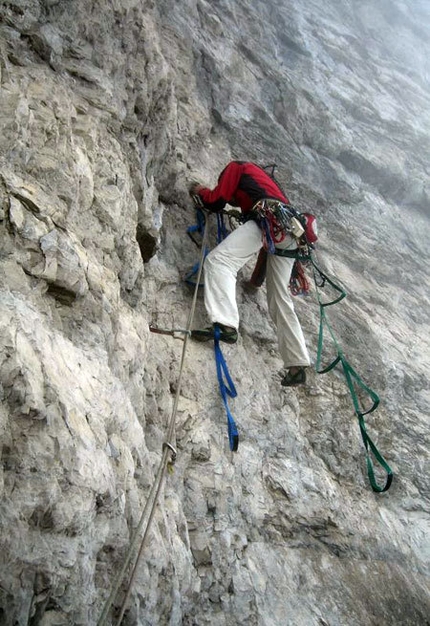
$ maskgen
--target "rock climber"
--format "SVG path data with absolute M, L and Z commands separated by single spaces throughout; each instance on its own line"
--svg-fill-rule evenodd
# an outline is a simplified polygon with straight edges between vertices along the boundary
M 302 329 L 294 309 L 289 289 L 289 282 L 295 259 L 278 255 L 281 250 L 297 250 L 297 240 L 287 232 L 275 242 L 275 254 L 267 254 L 267 263 L 264 262 L 266 254 L 262 246 L 265 242 L 264 234 L 253 216 L 259 201 L 274 201 L 279 205 L 288 205 L 289 201 L 278 184 L 264 169 L 251 162 L 231 161 L 221 173 L 216 187 L 212 190 L 198 183 L 193 183 L 190 188 L 190 194 L 199 196 L 206 210 L 217 212 L 222 210 L 227 203 L 240 208 L 245 221 L 207 255 L 204 264 L 205 285 L 204 290 L 205 307 L 213 326 L 200 330 L 193 330 L 191 336 L 198 341 L 206 341 L 214 338 L 216 325 L 219 329 L 219 340 L 233 344 L 238 339 L 239 314 L 235 296 L 237 272 L 260 250 L 260 265 L 266 265 L 267 299 L 270 315 L 276 327 L 280 353 L 287 371 L 281 382 L 282 386 L 294 386 L 306 383 L 306 368 L 311 364 Z

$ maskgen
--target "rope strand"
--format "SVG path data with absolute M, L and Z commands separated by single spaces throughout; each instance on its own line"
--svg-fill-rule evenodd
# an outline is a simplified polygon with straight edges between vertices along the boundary
M 187 343 L 190 335 L 196 307 L 199 285 L 204 262 L 209 220 L 205 219 L 202 246 L 202 251 L 199 269 L 191 307 L 187 322 L 187 332 L 184 337 L 176 394 L 167 432 L 167 439 L 163 445 L 163 452 L 156 476 L 144 509 L 135 532 L 131 540 L 130 546 L 120 572 L 113 585 L 109 597 L 99 620 L 96 626 L 104 626 L 109 612 L 121 585 L 126 570 L 131 560 L 133 551 L 147 515 L 148 517 L 138 554 L 131 575 L 116 626 L 120 626 L 124 615 L 131 591 L 153 519 L 161 490 L 170 454 L 173 462 L 176 455 L 171 441 L 174 435 L 176 418 L 181 388 Z

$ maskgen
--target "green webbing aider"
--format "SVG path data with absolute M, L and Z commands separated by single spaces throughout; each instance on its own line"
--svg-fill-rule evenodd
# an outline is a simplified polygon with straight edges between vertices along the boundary
M 364 416 L 371 413 L 378 407 L 380 400 L 377 394 L 365 384 L 357 373 L 351 366 L 346 359 L 341 348 L 338 343 L 326 315 L 326 308 L 339 302 L 347 295 L 345 291 L 337 285 L 318 268 L 311 255 L 310 260 L 314 268 L 314 276 L 320 312 L 320 321 L 317 358 L 315 368 L 318 374 L 322 374 L 330 371 L 339 363 L 341 363 L 352 399 L 355 412 L 358 418 L 360 430 L 365 448 L 368 477 L 373 491 L 381 493 L 387 491 L 391 485 L 393 478 L 393 472 L 367 433 L 365 424 Z M 337 356 L 329 365 L 320 370 L 321 364 L 323 344 L 324 326 L 328 329 L 337 351 Z M 317 279 L 317 274 L 322 282 L 322 287 L 326 282 L 340 294 L 335 299 L 329 302 L 323 303 L 320 296 Z M 370 452 L 373 453 L 375 459 L 386 472 L 386 481 L 383 487 L 379 486 L 376 481 Z M 359 400 L 354 385 L 362 389 L 372 401 L 372 406 L 366 410 L 361 409 Z

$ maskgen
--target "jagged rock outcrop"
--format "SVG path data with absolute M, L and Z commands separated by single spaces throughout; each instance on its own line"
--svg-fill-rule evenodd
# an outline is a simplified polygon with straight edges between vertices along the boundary
M 413 8 L 400 0 L 305 2 L 126 0 L 101 1 L 7 0 L 0 8 L 0 242 L 0 431 L 1 437 L 0 624 L 96 625 L 147 499 L 160 458 L 176 391 L 181 345 L 170 337 L 149 334 L 149 323 L 177 329 L 185 326 L 193 295 L 182 279 L 198 255 L 185 233 L 194 218 L 186 187 L 195 178 L 213 185 L 221 168 L 233 157 L 278 164 L 278 175 L 297 208 L 312 210 L 319 218 L 321 264 L 344 285 L 350 296 L 329 314 L 348 359 L 382 398 L 381 407 L 367 418 L 369 431 L 397 475 L 388 494 L 373 494 L 367 481 L 362 445 L 348 390 L 340 372 L 311 377 L 306 389 L 288 390 L 279 387 L 280 360 L 263 290 L 252 294 L 237 286 L 242 322 L 239 344 L 224 350 L 240 395 L 230 403 L 241 433 L 240 451 L 231 456 L 210 346 L 188 344 L 177 417 L 175 473 L 168 476 L 125 617 L 124 624 L 304 626 L 314 625 L 426 625 L 429 616 L 428 523 L 429 304 L 428 277 L 430 222 L 428 182 L 430 11 L 425 0 L 416 0 Z M 314 298 L 296 303 L 312 353 L 316 353 L 319 310 Z M 203 303 L 199 297 L 195 325 L 206 322 Z M 113 616 L 123 600 L 127 576 L 114 604 Z

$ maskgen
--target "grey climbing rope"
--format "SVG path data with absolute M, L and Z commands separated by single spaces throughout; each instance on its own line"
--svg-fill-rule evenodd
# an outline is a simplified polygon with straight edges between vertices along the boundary
M 202 246 L 202 254 L 191 307 L 186 326 L 187 330 L 184 334 L 182 352 L 174 404 L 169 422 L 166 439 L 162 447 L 162 456 L 157 473 L 143 512 L 132 538 L 121 569 L 115 581 L 98 622 L 96 626 L 105 626 L 110 609 L 117 595 L 134 550 L 143 527 L 145 527 L 139 550 L 130 578 L 119 616 L 116 622 L 116 626 L 121 624 L 131 592 L 140 560 L 142 556 L 162 487 L 164 477 L 167 468 L 173 466 L 176 459 L 176 450 L 172 442 L 174 436 L 176 416 L 179 402 L 185 358 L 188 340 L 190 336 L 195 312 L 200 280 L 204 261 L 208 228 L 208 222 L 206 218 L 204 228 Z

